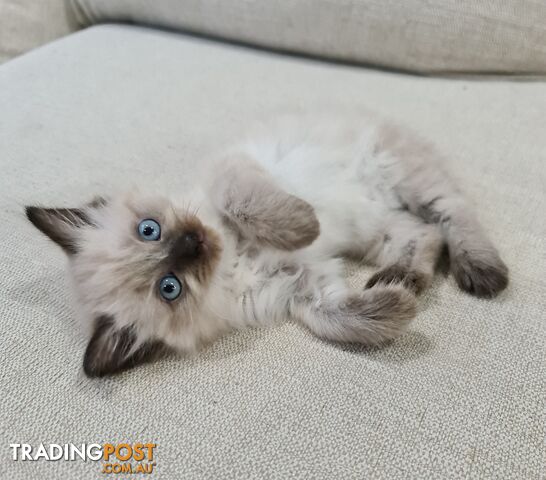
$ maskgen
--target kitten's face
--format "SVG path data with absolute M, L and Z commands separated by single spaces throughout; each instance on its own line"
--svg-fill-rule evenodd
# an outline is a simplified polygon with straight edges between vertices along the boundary
M 76 296 L 90 324 L 92 336 L 84 358 L 84 371 L 91 376 L 99 376 L 128 368 L 145 360 L 164 345 L 191 350 L 200 339 L 206 337 L 208 322 L 202 321 L 211 285 L 214 281 L 222 253 L 222 243 L 218 218 L 202 204 L 198 213 L 190 208 L 175 205 L 165 198 L 126 195 L 107 202 L 97 201 L 82 209 L 45 209 L 37 207 L 27 207 L 27 215 L 33 224 L 57 243 L 69 254 L 71 276 Z

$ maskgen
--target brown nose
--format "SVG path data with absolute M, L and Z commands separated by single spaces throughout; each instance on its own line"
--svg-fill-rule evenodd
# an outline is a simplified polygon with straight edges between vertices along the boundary
M 174 259 L 179 260 L 191 260 L 197 258 L 203 251 L 202 247 L 204 239 L 203 233 L 198 231 L 189 231 L 184 233 L 178 238 L 177 238 L 172 247 L 171 254 Z

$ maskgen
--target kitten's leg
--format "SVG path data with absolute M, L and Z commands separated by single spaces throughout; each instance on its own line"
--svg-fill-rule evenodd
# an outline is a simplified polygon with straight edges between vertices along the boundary
M 343 265 L 340 259 L 330 259 L 320 262 L 291 263 L 281 260 L 275 269 L 264 276 L 265 281 L 242 293 L 238 299 L 237 326 L 263 326 L 282 321 L 289 317 L 301 322 L 319 337 L 334 341 L 360 343 L 366 345 L 376 345 L 399 336 L 416 314 L 416 298 L 411 292 L 400 285 L 382 285 L 360 292 L 348 288 L 343 273 Z
M 421 293 L 430 283 L 432 279 L 435 265 L 439 257 L 443 241 L 439 228 L 435 225 L 428 225 L 406 212 L 397 212 L 392 214 L 388 222 L 389 226 L 380 242 L 378 248 L 370 250 L 375 256 L 368 259 L 380 266 L 381 270 L 374 274 L 367 283 L 366 287 L 369 288 L 379 283 L 389 284 L 394 283 L 400 283 L 417 294 Z
M 285 191 L 276 185 L 273 178 L 254 160 L 243 154 L 224 157 L 215 167 L 215 178 L 210 189 L 212 199 L 215 206 L 229 223 L 245 238 L 263 245 L 285 250 L 294 250 L 308 246 L 319 236 L 320 226 L 312 206 L 303 200 Z
M 390 154 L 391 159 L 385 162 L 385 170 L 390 170 L 393 186 L 401 201 L 408 210 L 428 223 L 440 225 L 449 250 L 451 269 L 460 288 L 477 296 L 484 297 L 494 297 L 508 285 L 508 270 L 495 248 L 484 232 L 476 217 L 453 182 L 437 162 L 439 155 L 431 146 L 393 127 L 384 127 L 380 135 L 377 148 Z
M 313 333 L 322 338 L 332 341 L 358 343 L 369 346 L 378 345 L 384 342 L 395 338 L 402 334 L 416 313 L 416 304 L 415 297 L 406 289 L 399 285 L 378 286 L 359 292 L 349 290 L 330 292 L 323 290 L 319 296 L 314 296 L 292 300 L 290 309 L 293 316 L 309 328 Z

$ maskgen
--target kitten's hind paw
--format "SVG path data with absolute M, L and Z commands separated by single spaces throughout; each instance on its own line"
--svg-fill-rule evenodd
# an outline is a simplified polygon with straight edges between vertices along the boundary
M 370 288 L 378 284 L 400 284 L 416 294 L 420 293 L 430 284 L 430 276 L 418 271 L 407 269 L 399 265 L 392 265 L 373 274 L 366 284 L 366 288 Z
M 390 285 L 384 286 L 380 285 L 364 291 L 361 295 L 353 297 L 340 308 L 346 318 L 343 324 L 347 337 L 344 341 L 357 342 L 366 345 L 377 345 L 393 339 L 402 334 L 416 314 L 416 300 L 414 295 L 406 289 L 398 285 Z
M 414 295 L 408 290 L 399 285 L 379 285 L 359 293 L 352 292 L 338 304 L 332 305 L 324 304 L 309 310 L 308 314 L 301 317 L 304 323 L 318 336 L 331 341 L 357 343 L 367 346 L 375 346 L 380 345 L 401 335 L 407 327 L 416 314 L 416 300 Z
M 451 260 L 451 270 L 460 288 L 465 291 L 478 297 L 491 298 L 495 296 L 507 287 L 508 283 L 508 268 L 495 251 L 483 251 L 473 254 L 467 251 L 463 251 L 454 256 Z

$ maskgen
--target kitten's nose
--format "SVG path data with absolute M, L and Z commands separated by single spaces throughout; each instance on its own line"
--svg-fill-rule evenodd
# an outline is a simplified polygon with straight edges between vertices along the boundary
M 172 249 L 172 256 L 176 259 L 193 259 L 201 254 L 204 237 L 203 233 L 198 231 L 189 231 L 184 233 L 174 242 Z

